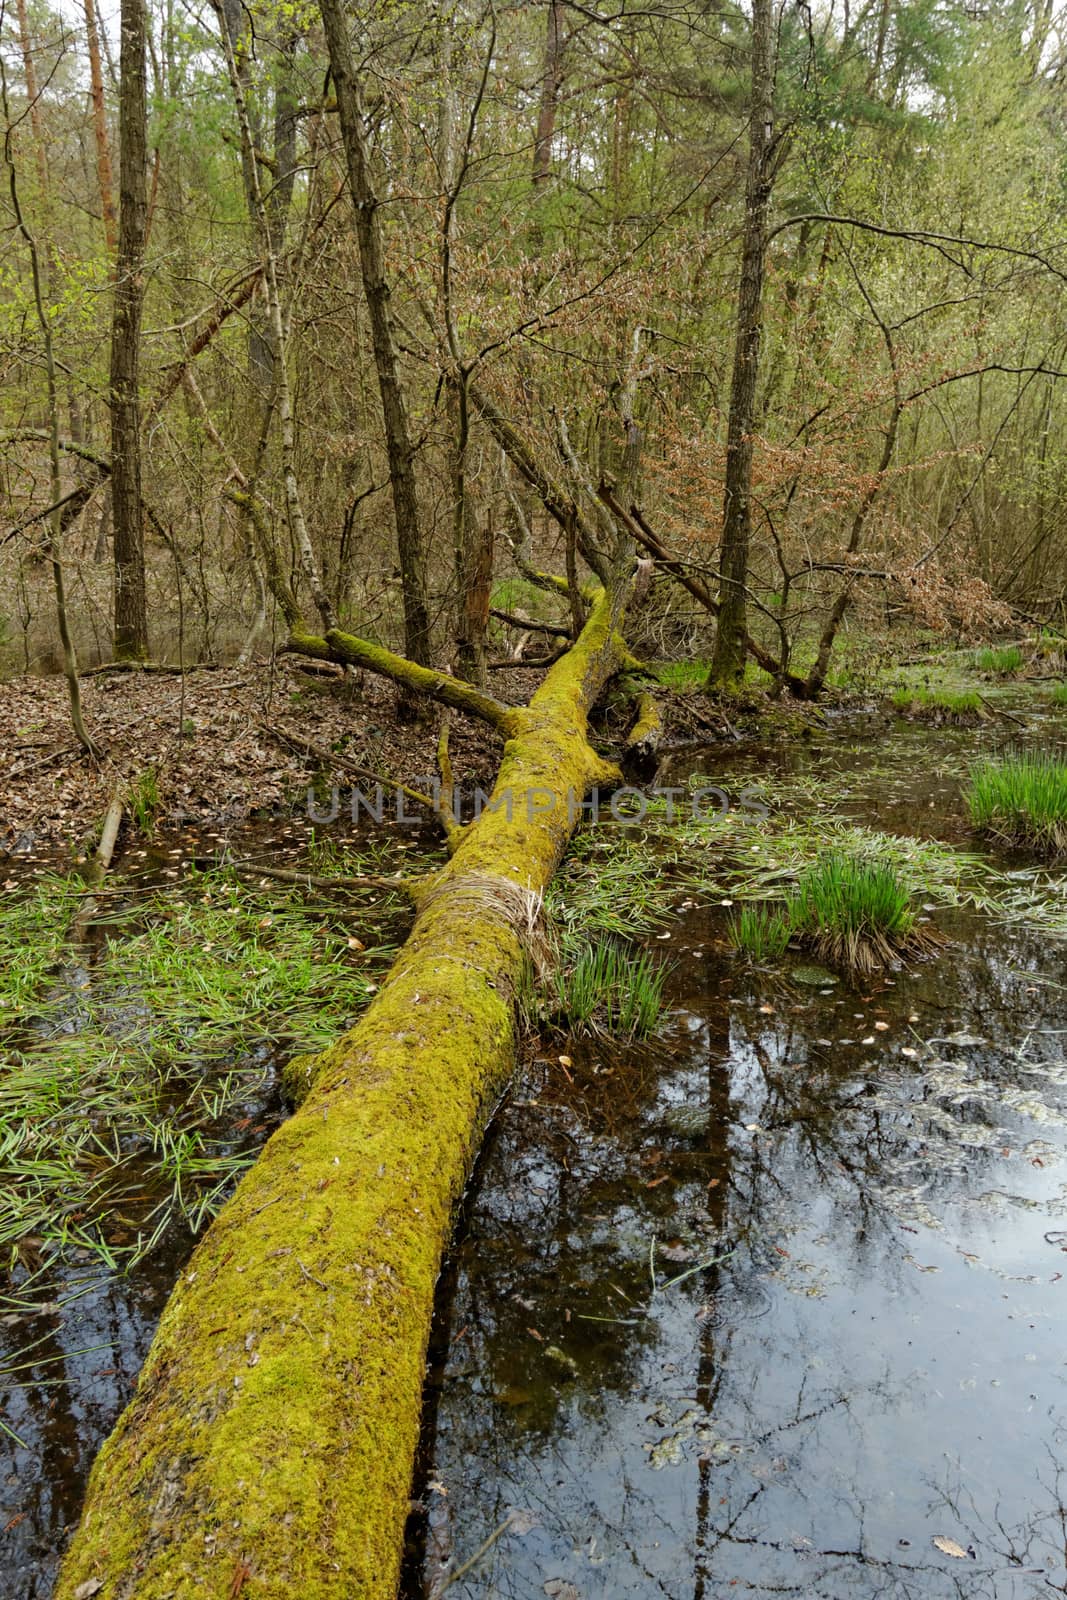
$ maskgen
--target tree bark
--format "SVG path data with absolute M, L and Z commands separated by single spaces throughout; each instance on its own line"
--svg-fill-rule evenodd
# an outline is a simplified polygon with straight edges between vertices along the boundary
M 767 221 L 773 179 L 775 55 L 772 0 L 753 0 L 752 13 L 749 145 L 744 226 L 727 443 L 723 522 L 719 570 L 719 617 L 709 681 L 711 687 L 728 687 L 742 680 L 745 660 L 746 594 L 751 523 L 752 434 L 758 376 Z
M 57 620 L 73 728 L 83 750 L 94 758 L 103 754 L 86 727 L 81 704 L 77 657 L 69 626 L 66 602 L 62 547 L 65 518 L 79 502 L 79 492 L 64 497 L 62 487 L 58 389 L 47 265 L 21 205 L 14 155 L 6 69 L 0 55 L 0 97 L 4 120 L 3 155 L 7 173 L 9 195 L 16 228 L 27 246 L 30 260 L 34 306 L 43 350 L 47 390 L 48 430 L 24 430 L 32 436 L 48 441 L 51 501 L 47 515 L 47 552 L 52 571 Z M 85 447 L 77 447 L 77 454 L 87 454 Z
M 380 204 L 374 187 L 360 82 L 354 66 L 345 10 L 340 0 L 319 0 L 328 50 L 349 179 L 364 291 L 370 321 L 375 361 L 381 399 L 403 592 L 405 653 L 415 663 L 428 666 L 431 660 L 431 628 L 427 589 L 426 558 L 419 513 L 407 409 L 399 373 L 399 357 L 390 306 L 391 290 L 386 271 Z M 405 709 L 412 710 L 411 701 L 405 701 Z
M 534 212 L 530 228 L 530 251 L 535 257 L 541 253 L 544 241 L 544 198 L 548 192 L 552 173 L 551 156 L 560 94 L 563 82 L 564 37 L 562 0 L 548 0 L 546 11 L 546 32 L 538 116 L 534 143 L 531 175 Z
M 240 57 L 235 49 L 224 5 L 215 0 L 249 183 L 249 205 L 259 233 L 264 259 L 269 324 L 272 338 L 271 374 L 277 399 L 282 455 L 283 482 L 290 532 L 312 597 L 325 629 L 333 628 L 337 620 L 326 588 L 307 525 L 297 471 L 296 428 L 288 369 L 288 321 L 282 309 L 277 258 L 272 234 L 269 209 L 262 195 L 256 160 L 256 147 Z
M 178 1600 L 234 1594 L 245 1584 L 260 1600 L 393 1599 L 398 1579 L 436 1279 L 452 1219 L 489 1113 L 512 1069 L 516 1037 L 514 999 L 542 892 L 560 859 L 588 788 L 618 777 L 587 742 L 587 714 L 623 652 L 619 629 L 625 595 L 601 591 L 579 641 L 549 673 L 528 707 L 510 709 L 511 730 L 489 808 L 465 829 L 448 864 L 418 885 L 415 925 L 377 998 L 354 1028 L 310 1065 L 299 1063 L 307 1098 L 278 1131 L 200 1244 L 168 1303 L 133 1399 L 92 1470 L 83 1517 L 58 1579 L 54 1600 L 91 1592 L 100 1600 Z M 412 665 L 392 657 L 374 669 L 402 678 Z
M 109 256 L 114 256 L 117 248 L 116 222 L 112 189 L 112 168 L 101 65 L 100 45 L 94 0 L 83 0 L 90 74 L 91 95 L 93 106 L 98 181 L 106 244 Z
M 140 348 L 144 287 L 144 257 L 147 216 L 146 0 L 122 0 L 120 63 L 120 196 L 119 243 L 114 298 L 110 377 L 112 493 L 114 540 L 114 653 L 116 659 L 146 659 L 148 654 L 140 435 Z

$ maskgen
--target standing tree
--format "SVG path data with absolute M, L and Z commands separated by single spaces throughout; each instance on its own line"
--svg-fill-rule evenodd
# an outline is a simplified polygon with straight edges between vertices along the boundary
M 120 95 L 120 193 L 119 244 L 115 282 L 110 377 L 112 494 L 114 533 L 114 652 L 116 659 L 144 660 L 148 653 L 141 473 L 139 372 L 147 208 L 146 0 L 121 0 Z
M 104 95 L 99 32 L 93 0 L 83 0 L 86 25 L 86 39 L 89 62 L 100 201 L 108 253 L 113 256 L 117 249 L 116 226 L 112 189 L 112 167 Z
M 380 202 L 374 184 L 361 85 L 353 61 L 346 16 L 341 0 L 319 0 L 347 165 L 364 290 L 369 317 L 382 407 L 403 592 L 405 651 L 408 659 L 422 666 L 431 661 L 430 615 L 427 594 L 426 557 L 420 521 L 407 405 L 400 379 L 398 346 L 390 305 L 391 289 L 387 271 Z M 414 714 L 416 703 L 402 688 L 401 701 L 406 714 Z
M 712 687 L 729 687 L 742 679 L 745 664 L 746 592 L 751 524 L 752 433 L 758 379 L 767 219 L 773 182 L 775 149 L 774 98 L 776 63 L 772 0 L 753 0 L 752 12 L 749 141 L 744 224 L 728 426 L 722 535 L 720 548 L 718 625 L 709 681 Z

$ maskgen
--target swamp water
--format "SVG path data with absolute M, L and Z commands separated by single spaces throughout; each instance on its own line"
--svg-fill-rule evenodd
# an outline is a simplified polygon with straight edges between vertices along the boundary
M 420 1519 L 409 1565 L 407 1596 L 476 1600 L 714 1600 L 737 1594 L 854 1600 L 1067 1594 L 1067 970 L 1063 938 L 995 921 L 972 910 L 938 910 L 937 925 L 953 940 L 934 961 L 861 985 L 824 981 L 800 955 L 760 972 L 731 954 L 725 908 L 689 902 L 660 944 L 673 962 L 662 1027 L 653 1042 L 626 1048 L 573 1040 L 538 1054 L 496 1120 L 472 1189 L 441 1299 L 429 1389 Z M 973 848 L 959 802 L 959 778 L 977 743 L 974 735 L 901 726 L 891 744 L 842 732 L 801 751 L 683 756 L 668 781 L 702 770 L 735 789 L 757 774 L 782 781 L 781 805 Z M 1062 928 L 1063 881 L 1043 882 Z M 1035 874 L 1018 866 L 1018 889 L 1025 899 Z
M 418 1518 L 412 1520 L 407 1597 L 713 1597 L 731 1595 L 1024 1597 L 1067 1590 L 1067 1345 L 1060 1328 L 1067 1285 L 1067 967 L 1061 938 L 963 909 L 935 913 L 953 943 L 935 961 L 859 988 L 824 980 L 791 954 L 777 971 L 754 971 L 731 954 L 722 895 L 675 891 L 665 878 L 666 939 L 647 941 L 673 961 L 661 1030 L 642 1046 L 543 1041 L 493 1122 L 442 1285 L 430 1368 Z M 0 1589 L 13 1600 L 46 1600 L 92 1458 L 126 1399 L 189 1241 L 179 1230 L 128 1274 L 72 1269 L 37 1314 L 0 1316 L 4 1419 L 14 1434 L 0 1433 Z M 800 748 L 681 754 L 660 781 L 680 784 L 702 769 L 734 791 L 759 777 L 781 814 L 819 823 L 830 816 L 971 848 L 957 794 L 976 736 L 900 726 L 888 741 L 846 724 Z M 270 1061 L 230 1109 L 242 1141 L 278 1114 Z M 1019 865 L 1018 894 L 1027 903 L 1034 875 Z

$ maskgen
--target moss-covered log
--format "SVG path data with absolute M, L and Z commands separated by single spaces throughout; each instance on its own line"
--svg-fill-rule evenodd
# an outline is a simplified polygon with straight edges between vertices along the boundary
M 425 1355 L 440 1257 L 488 1114 L 514 1066 L 514 990 L 524 958 L 524 936 L 577 818 L 573 799 L 617 775 L 587 743 L 587 713 L 618 658 L 617 608 L 602 594 L 573 650 L 551 670 L 528 707 L 513 711 L 491 807 L 466 829 L 450 861 L 421 885 L 413 930 L 378 997 L 355 1027 L 308 1067 L 308 1092 L 201 1241 L 170 1299 L 132 1400 L 93 1467 L 82 1521 L 63 1565 L 55 1600 L 93 1593 L 101 1600 L 284 1600 L 393 1600 L 418 1430 Z
M 642 693 L 638 696 L 636 705 L 637 715 L 626 740 L 626 755 L 638 762 L 648 762 L 654 758 L 663 734 L 663 720 L 659 705 L 651 693 Z

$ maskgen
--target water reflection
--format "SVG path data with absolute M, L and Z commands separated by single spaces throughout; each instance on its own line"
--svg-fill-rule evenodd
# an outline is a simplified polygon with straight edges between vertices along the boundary
M 457 1597 L 715 1597 L 733 1594 L 847 1597 L 1016 1597 L 1067 1588 L 1061 1461 L 1067 1394 L 1057 1315 L 1067 1289 L 1067 1188 L 1062 1160 L 1067 1102 L 1060 954 L 976 922 L 955 921 L 956 944 L 935 963 L 862 990 L 754 979 L 727 955 L 721 925 L 696 913 L 678 928 L 671 1026 L 651 1051 L 569 1047 L 567 1069 L 552 1059 L 536 1064 L 501 1117 L 459 1247 L 437 1390 L 422 1593 L 462 1566 L 511 1513 L 520 1516 L 447 1591 Z

